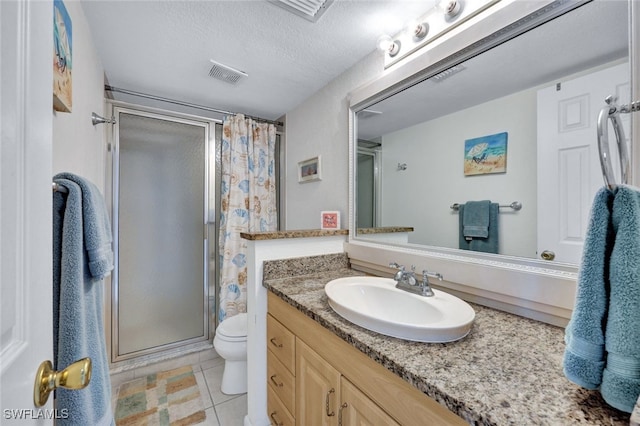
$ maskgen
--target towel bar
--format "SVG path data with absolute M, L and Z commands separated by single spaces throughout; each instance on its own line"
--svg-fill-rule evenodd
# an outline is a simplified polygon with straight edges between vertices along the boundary
M 63 186 L 58 184 L 59 183 L 52 182 L 52 191 L 55 192 L 66 193 L 68 192 L 67 188 Z
M 608 135 L 608 119 L 611 119 L 615 133 L 619 156 L 621 175 L 621 184 L 627 184 L 629 179 L 629 158 L 627 145 L 623 127 L 619 115 L 621 113 L 628 113 L 640 111 L 640 101 L 635 101 L 628 105 L 623 105 L 619 106 L 616 104 L 617 98 L 611 94 L 605 100 L 607 106 L 603 107 L 598 115 L 597 128 L 597 136 L 599 157 L 604 181 L 606 186 L 611 190 L 616 187 L 615 179 L 611 162 Z
M 518 202 L 519 201 L 515 201 L 510 204 L 506 205 L 499 205 L 500 208 L 511 208 L 516 211 L 518 211 L 522 209 L 522 203 Z M 459 211 L 460 203 L 455 203 L 449 207 L 451 208 L 451 209 L 455 211 Z

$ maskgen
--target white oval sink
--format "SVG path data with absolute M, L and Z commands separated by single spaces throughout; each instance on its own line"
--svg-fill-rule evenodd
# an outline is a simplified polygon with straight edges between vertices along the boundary
M 325 292 L 328 297 L 329 304 L 334 311 L 347 320 L 366 329 L 390 336 L 413 341 L 439 343 L 455 341 L 464 337 L 469 333 L 475 316 L 475 311 L 464 301 L 445 292 L 434 289 L 434 297 L 424 297 L 395 288 L 396 281 L 388 278 L 362 276 L 364 277 L 346 277 L 333 280 L 325 285 Z

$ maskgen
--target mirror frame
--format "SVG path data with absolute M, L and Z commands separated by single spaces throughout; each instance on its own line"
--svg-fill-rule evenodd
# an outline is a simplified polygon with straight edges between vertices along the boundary
M 578 266 L 535 259 L 467 251 L 423 245 L 385 243 L 358 238 L 355 222 L 355 170 L 357 155 L 357 112 L 428 78 L 452 66 L 515 37 L 552 19 L 585 4 L 591 0 L 548 0 L 528 2 L 503 0 L 454 30 L 445 37 L 415 53 L 384 72 L 381 77 L 349 94 L 349 237 L 345 247 L 354 268 L 379 275 L 390 275 L 392 271 L 387 265 L 391 262 L 442 273 L 445 279 L 439 286 L 466 300 L 556 325 L 565 326 L 570 318 L 574 303 Z M 633 0 L 629 0 L 631 19 L 630 33 L 638 33 L 640 7 L 633 7 Z M 637 46 L 633 45 L 630 37 L 630 68 L 638 69 Z M 634 163 L 631 169 L 636 170 L 638 162 L 637 137 L 631 136 Z M 638 82 L 632 82 L 632 93 L 638 95 Z M 632 127 L 639 125 L 638 117 L 634 117 Z M 632 184 L 637 184 L 636 177 L 632 175 Z

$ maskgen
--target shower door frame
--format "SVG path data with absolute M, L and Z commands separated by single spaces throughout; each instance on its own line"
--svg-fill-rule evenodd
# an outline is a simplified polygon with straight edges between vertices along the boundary
M 372 178 L 373 182 L 372 197 L 372 213 L 373 227 L 378 227 L 382 220 L 382 209 L 381 178 L 382 169 L 381 164 L 382 151 L 378 148 L 380 147 L 372 148 L 357 146 L 357 155 L 365 155 L 371 157 L 373 162 L 373 174 Z M 356 202 L 357 200 L 357 193 L 360 189 L 356 181 Z
M 122 113 L 201 127 L 205 130 L 205 163 L 204 180 L 203 243 L 204 252 L 203 261 L 203 335 L 124 354 L 119 354 L 119 312 L 119 271 L 117 266 L 119 259 L 119 153 L 119 125 L 108 126 L 108 163 L 106 169 L 106 198 L 110 204 L 113 228 L 114 262 L 116 266 L 110 277 L 110 284 L 107 288 L 106 298 L 109 302 L 106 312 L 105 322 L 112 325 L 107 328 L 107 338 L 110 362 L 115 363 L 134 359 L 139 360 L 162 358 L 167 354 L 174 355 L 184 354 L 211 347 L 211 315 L 216 318 L 216 306 L 213 307 L 214 311 L 209 315 L 210 308 L 209 301 L 211 290 L 217 299 L 217 237 L 218 233 L 216 216 L 218 204 L 219 192 L 217 185 L 219 173 L 216 152 L 218 143 L 215 139 L 216 125 L 220 125 L 220 120 L 170 111 L 123 102 L 106 100 L 106 108 L 119 124 L 119 116 Z M 214 274 L 208 273 L 212 261 L 214 266 Z M 214 241 L 211 246 L 211 237 Z

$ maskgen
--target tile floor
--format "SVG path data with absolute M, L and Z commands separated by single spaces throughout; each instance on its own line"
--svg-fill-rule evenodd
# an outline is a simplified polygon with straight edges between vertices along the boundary
M 150 373 L 177 368 L 183 365 L 191 365 L 198 384 L 203 401 L 207 418 L 204 426 L 243 426 L 243 420 L 247 412 L 247 394 L 235 395 L 225 395 L 219 390 L 224 366 L 224 360 L 214 354 L 214 358 L 202 360 L 203 355 L 176 360 L 117 374 L 111 376 L 113 407 L 115 412 L 115 402 L 119 385 L 126 382 Z

